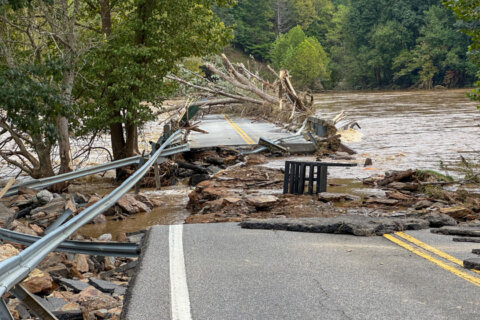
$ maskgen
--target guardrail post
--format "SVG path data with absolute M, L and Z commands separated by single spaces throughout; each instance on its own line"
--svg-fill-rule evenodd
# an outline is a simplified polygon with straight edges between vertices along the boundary
M 17 284 L 10 290 L 15 296 L 17 298 L 21 301 L 38 317 L 43 320 L 58 320 L 58 318 L 50 311 L 44 306 L 27 290 L 21 285 Z
M 0 298 L 0 319 L 5 320 L 14 320 L 14 319 L 7 307 L 4 300 Z

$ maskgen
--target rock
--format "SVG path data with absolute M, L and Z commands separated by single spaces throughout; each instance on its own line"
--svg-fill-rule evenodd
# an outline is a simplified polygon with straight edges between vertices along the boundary
M 36 293 L 45 292 L 51 290 L 53 286 L 53 281 L 49 274 L 38 269 L 34 269 L 29 275 L 22 283 L 25 288 L 32 293 Z
M 112 234 L 108 233 L 104 234 L 103 234 L 98 237 L 98 240 L 101 241 L 112 241 L 113 237 L 112 238 Z
M 97 202 L 101 200 L 100 198 L 96 196 L 92 196 L 89 200 L 87 204 L 86 203 L 85 208 L 87 208 L 91 206 Z
M 44 231 L 43 230 L 41 227 L 35 224 L 29 224 L 28 227 L 33 230 L 33 231 L 39 235 L 42 235 Z
M 232 204 L 235 205 L 239 203 L 242 199 L 238 197 L 225 197 L 224 199 L 223 197 L 223 202 L 222 204 L 223 206 L 232 205 Z
M 76 192 L 74 192 L 71 196 L 76 204 L 85 204 L 89 202 L 89 201 L 88 197 L 80 193 Z
M 120 302 L 108 295 L 103 293 L 94 287 L 89 285 L 88 287 L 81 291 L 78 296 L 78 303 L 82 306 L 89 310 L 109 309 L 114 308 L 120 305 Z
M 409 218 L 377 217 L 347 216 L 338 216 L 336 217 L 301 218 L 295 219 L 276 218 L 268 219 L 252 219 L 241 222 L 240 227 L 250 229 L 265 229 L 282 230 L 304 232 L 344 234 L 352 234 L 358 236 L 366 236 L 381 235 L 397 231 L 427 229 L 430 225 L 426 220 Z
M 392 191 L 387 191 L 385 194 L 388 198 L 403 201 L 414 201 L 415 199 L 415 198 L 404 193 L 394 190 Z
M 88 256 L 89 255 L 81 254 L 75 254 L 74 262 L 76 267 L 78 271 L 84 273 L 89 271 Z
M 370 158 L 366 158 L 364 163 L 364 167 L 367 167 L 372 165 L 373 163 L 372 159 Z
M 77 212 L 77 208 L 75 203 L 71 200 L 68 200 L 65 205 L 64 209 L 66 210 L 68 209 L 72 211 L 72 213 L 76 213 Z
M 210 177 L 210 175 L 206 174 L 193 174 L 192 176 L 191 174 L 189 181 L 189 185 L 194 186 L 195 186 L 201 182 L 209 179 Z
M 99 224 L 106 223 L 107 221 L 107 219 L 104 214 L 98 214 L 98 215 L 94 217 L 91 221 L 91 223 L 95 224 Z
M 29 195 L 33 197 L 38 193 L 38 190 L 33 189 L 25 187 L 20 187 L 18 190 L 17 194 L 20 195 Z
M 74 290 L 74 292 L 79 292 L 89 287 L 89 284 L 81 281 L 64 278 L 59 278 L 61 279 L 58 279 L 59 284 L 63 285 Z
M 463 261 L 463 263 L 464 267 L 468 269 L 480 270 L 480 258 L 470 258 Z
M 38 236 L 37 232 L 36 232 L 30 228 L 26 226 L 22 223 L 18 221 L 13 229 L 13 231 L 29 235 Z
M 6 227 L 15 217 L 15 212 L 12 210 L 8 208 L 0 202 L 0 226 L 2 227 Z
M 150 212 L 151 210 L 147 205 L 137 200 L 134 195 L 130 194 L 127 194 L 117 201 L 117 205 L 129 214 L 133 214 L 143 212 Z
M 323 202 L 329 202 L 348 201 L 360 201 L 360 197 L 347 194 L 337 193 L 322 192 L 318 194 L 318 199 Z
M 121 232 L 116 235 L 116 239 L 114 239 L 118 242 L 127 242 L 128 240 L 126 233 L 122 232 Z
M 250 196 L 246 198 L 247 202 L 257 208 L 267 208 L 272 206 L 276 203 L 277 203 L 279 199 L 275 196 L 271 195 L 264 195 L 260 196 Z
M 12 245 L 10 244 L 2 244 L 4 245 L 0 245 L 0 261 L 2 261 L 11 257 L 19 254 L 19 250 Z
M 45 205 L 34 209 L 29 213 L 32 217 L 36 214 L 41 212 L 45 212 L 47 215 L 51 215 L 63 213 L 65 206 L 66 202 L 62 199 L 55 199 L 55 201 L 52 201 Z
M 42 190 L 36 194 L 36 199 L 41 206 L 42 206 L 52 201 L 53 199 L 53 194 L 47 190 Z
M 257 165 L 267 163 L 267 159 L 264 155 L 260 154 L 252 154 L 247 157 L 247 165 Z
M 451 217 L 448 215 L 440 213 L 429 213 L 431 214 L 427 214 L 424 218 L 429 222 L 430 227 L 435 228 L 439 228 L 445 226 L 456 226 L 457 224 L 456 220 Z
M 114 293 L 118 295 L 124 295 L 127 287 L 123 287 L 112 283 L 111 282 L 98 279 L 94 278 L 89 278 L 89 283 L 96 288 L 101 291 L 105 293 L 113 294 Z
M 433 205 L 433 202 L 432 202 L 428 200 L 421 200 L 415 203 L 415 209 L 419 210 L 427 208 Z

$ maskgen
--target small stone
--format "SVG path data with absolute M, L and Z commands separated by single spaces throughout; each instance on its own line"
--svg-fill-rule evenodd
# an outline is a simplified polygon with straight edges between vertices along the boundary
M 80 193 L 76 192 L 72 194 L 73 199 L 75 203 L 80 204 L 84 204 L 88 203 L 88 197 Z
M 37 200 L 40 205 L 44 205 L 52 201 L 53 199 L 53 194 L 47 190 L 42 190 L 36 194 L 36 198 Z
M 72 211 L 72 213 L 76 213 L 77 209 L 77 208 L 74 202 L 70 200 L 68 200 L 65 205 L 65 208 L 63 209 L 67 210 L 68 209 Z
M 43 212 L 47 213 L 47 215 L 51 215 L 63 213 L 63 212 L 65 208 L 65 204 L 66 202 L 62 199 L 55 199 L 55 201 L 52 201 L 45 205 L 34 209 L 30 212 L 30 216 L 34 216 L 36 213 Z
M 30 224 L 29 227 L 31 229 L 39 235 L 42 235 L 44 231 L 43 230 L 41 227 L 35 224 Z
M 13 220 L 15 216 L 15 212 L 12 210 L 8 208 L 0 202 L 0 226 L 3 227 L 4 227 L 8 224 Z
M 32 317 L 25 306 L 22 304 L 20 304 L 16 306 L 15 309 L 18 313 L 19 318 L 22 319 L 31 319 Z
M 457 224 L 456 220 L 448 215 L 440 213 L 431 213 L 427 215 L 426 214 L 425 218 L 429 223 L 430 227 L 435 228 L 439 228 L 445 226 L 456 226 Z
M 475 214 L 469 209 L 462 206 L 453 206 L 455 207 L 440 208 L 440 213 L 446 214 L 453 218 L 458 219 L 460 219 L 471 220 L 476 218 Z
M 70 273 L 68 268 L 63 263 L 59 263 L 57 264 L 49 267 L 43 270 L 46 272 L 54 276 L 59 277 L 67 277 Z
M 223 204 L 224 206 L 234 204 L 234 205 L 240 202 L 242 199 L 238 197 L 226 197 L 224 198 L 223 199 Z
M 108 233 L 104 234 L 103 234 L 98 237 L 98 240 L 101 241 L 112 241 L 113 237 L 112 238 L 112 234 Z
M 400 202 L 397 200 L 393 199 L 377 198 L 373 197 L 366 200 L 365 203 L 376 204 L 388 205 L 391 206 L 396 205 Z
M 86 203 L 85 208 L 87 208 L 91 206 L 97 202 L 101 200 L 100 198 L 96 196 L 92 196 L 89 200 L 87 204 Z
M 151 210 L 147 205 L 137 200 L 134 195 L 128 194 L 126 194 L 121 198 L 117 201 L 117 205 L 129 214 L 133 214 L 143 212 L 150 212 Z

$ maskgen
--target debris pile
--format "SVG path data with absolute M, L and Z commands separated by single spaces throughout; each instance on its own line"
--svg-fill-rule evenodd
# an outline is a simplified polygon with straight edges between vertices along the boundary
M 124 298 L 128 284 L 133 274 L 138 258 L 119 258 L 78 254 L 52 252 L 39 264 L 21 284 L 30 292 L 49 310 L 59 319 L 120 319 Z M 6 300 L 7 306 L 15 319 L 31 319 L 35 318 L 25 306 L 11 294 L 6 294 Z M 0 261 L 18 254 L 23 247 L 17 244 L 5 243 L 0 245 Z M 111 241 L 112 237 L 110 234 L 105 234 L 96 239 L 89 239 L 97 241 Z M 130 237 L 124 234 L 121 240 L 131 242 L 139 240 L 135 235 Z M 24 232 L 29 228 L 32 234 L 35 230 L 23 223 Z M 75 240 L 86 240 L 80 236 L 76 236 Z
M 445 176 L 434 171 L 414 170 L 410 170 L 401 171 L 390 171 L 385 173 L 385 175 L 378 175 L 367 178 L 363 180 L 364 184 L 376 187 L 385 190 L 385 197 L 380 198 L 373 196 L 364 199 L 364 205 L 376 205 L 409 208 L 413 209 L 416 214 L 445 214 L 460 222 L 474 220 L 480 218 L 480 194 L 469 192 L 461 186 L 466 181 L 454 181 L 451 177 Z M 445 186 L 459 186 L 453 189 L 446 189 Z

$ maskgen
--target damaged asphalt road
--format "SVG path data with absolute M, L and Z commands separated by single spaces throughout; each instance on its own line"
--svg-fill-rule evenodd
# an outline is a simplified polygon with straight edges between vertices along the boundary
M 191 307 L 186 309 L 192 319 L 423 319 L 474 319 L 480 313 L 479 286 L 403 248 L 384 237 L 369 237 L 262 230 L 243 230 L 235 223 L 220 224 L 188 225 L 176 227 L 183 228 L 183 249 L 186 289 L 180 297 L 184 302 L 185 294 Z M 150 232 L 140 269 L 129 291 L 124 315 L 126 319 L 171 319 L 172 305 L 178 306 L 179 293 L 170 287 L 171 273 L 178 280 L 177 268 L 183 268 L 172 261 L 172 227 L 155 225 Z M 407 232 L 425 242 L 444 244 L 439 248 L 453 255 L 467 254 L 476 244 L 460 244 L 461 251 L 451 247 L 456 245 L 449 237 L 431 234 L 429 230 Z M 443 242 L 433 237 L 443 237 Z M 462 272 L 470 272 L 458 266 Z

